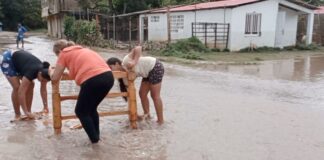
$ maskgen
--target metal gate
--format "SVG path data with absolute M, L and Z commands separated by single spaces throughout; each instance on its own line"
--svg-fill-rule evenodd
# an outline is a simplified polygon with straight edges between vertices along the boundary
M 196 23 L 192 23 L 192 36 L 194 36 L 201 40 L 206 46 L 206 47 L 217 48 L 223 48 L 227 49 L 228 47 L 228 40 L 229 34 L 230 24 L 226 23 L 207 23 L 200 22 Z

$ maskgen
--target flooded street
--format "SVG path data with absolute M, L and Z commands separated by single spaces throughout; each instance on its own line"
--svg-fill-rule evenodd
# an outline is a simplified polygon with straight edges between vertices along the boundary
M 158 126 L 155 121 L 155 111 L 152 101 L 150 108 L 153 120 L 139 122 L 137 130 L 129 129 L 128 116 L 100 117 L 100 126 L 103 143 L 97 146 L 91 145 L 86 134 L 83 130 L 71 130 L 71 126 L 78 124 L 77 120 L 63 121 L 62 135 L 58 136 L 53 135 L 52 118 L 51 114 L 39 120 L 10 123 L 14 115 L 10 99 L 11 87 L 4 76 L 0 73 L 0 86 L 2 93 L 0 99 L 0 159 L 9 160 L 33 160 L 37 159 L 48 160 L 99 160 L 103 159 L 120 160 L 307 160 L 324 160 L 324 57 L 299 56 L 299 58 L 262 62 L 258 65 L 222 65 L 194 68 L 174 64 L 164 63 L 166 73 L 162 85 L 162 97 L 164 104 L 164 112 L 166 123 L 162 126 Z M 33 53 L 42 60 L 55 64 L 56 58 L 52 50 L 53 41 L 40 37 L 28 37 L 27 41 L 32 42 L 25 45 L 25 49 Z M 106 100 L 100 105 L 99 110 L 114 110 L 123 109 L 127 104 L 120 98 Z M 32 111 L 36 112 L 42 109 L 42 105 L 39 90 L 39 82 L 35 81 L 34 99 Z M 63 94 L 77 93 L 78 88 L 74 87 L 74 83 L 65 83 L 60 86 Z M 71 114 L 74 110 L 74 100 L 62 103 L 62 114 Z M 123 57 L 124 53 L 120 55 L 108 50 L 100 54 L 106 59 L 112 56 Z M 51 85 L 48 83 L 48 90 L 49 104 L 52 104 L 51 97 Z M 138 113 L 143 113 L 138 99 Z M 136 79 L 136 88 L 139 88 L 140 79 Z M 117 85 L 113 88 L 117 90 Z

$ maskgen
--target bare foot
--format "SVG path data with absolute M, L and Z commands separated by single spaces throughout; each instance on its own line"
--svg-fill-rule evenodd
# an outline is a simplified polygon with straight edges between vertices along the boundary
M 49 112 L 48 108 L 45 108 L 45 110 L 44 108 L 42 112 L 45 114 L 48 114 Z
M 16 122 L 21 120 L 21 115 L 15 115 L 14 119 L 9 121 L 11 122 L 10 123 Z
M 161 125 L 165 122 L 163 121 L 157 120 L 157 122 L 160 126 Z
M 20 116 L 19 118 L 9 121 L 11 122 L 14 123 L 12 122 L 23 121 L 34 120 L 34 118 L 30 117 L 23 115 L 25 116 Z
M 76 124 L 78 125 L 71 126 L 70 129 L 74 130 L 77 129 L 81 129 L 83 126 L 80 124 Z
M 49 111 L 48 109 L 43 109 L 43 110 L 39 112 L 35 112 L 35 114 L 40 115 L 46 115 L 50 112 Z
M 26 114 L 26 115 L 21 117 L 21 120 L 34 120 L 36 118 L 35 114 L 29 112 L 27 113 Z
M 146 114 L 139 116 L 138 114 L 137 119 L 139 121 L 146 120 L 150 120 L 151 118 L 150 114 Z

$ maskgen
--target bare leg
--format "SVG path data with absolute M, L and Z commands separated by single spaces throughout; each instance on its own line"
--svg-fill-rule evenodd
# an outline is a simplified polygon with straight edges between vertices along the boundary
M 148 114 L 150 113 L 149 108 L 149 101 L 147 96 L 149 91 L 149 82 L 143 82 L 142 80 L 139 92 L 139 94 L 141 101 L 144 113 L 144 114 Z
M 153 100 L 156 111 L 157 116 L 158 120 L 157 121 L 159 124 L 163 124 L 164 121 L 163 116 L 163 105 L 162 100 L 160 95 L 161 89 L 161 83 L 162 85 L 161 81 L 160 83 L 152 85 L 150 85 L 150 88 L 151 96 Z
M 24 40 L 22 38 L 22 48 L 24 48 Z
M 28 118 L 32 118 L 33 120 L 34 116 L 30 111 L 29 112 L 30 108 L 28 108 L 27 97 L 28 91 L 30 87 L 33 83 L 33 82 L 29 80 L 25 77 L 23 77 L 20 85 L 18 90 L 18 94 L 19 102 L 25 114 Z
M 33 96 L 34 82 L 32 82 L 29 86 L 27 92 L 26 99 L 27 105 L 27 109 L 30 113 L 31 112 L 31 108 L 32 104 Z
M 15 119 L 19 118 L 21 116 L 19 100 L 18 99 L 18 90 L 20 85 L 20 81 L 18 77 L 14 76 L 16 77 L 7 77 L 8 80 L 13 89 L 12 90 L 11 98 L 13 106 L 15 113 Z
M 18 37 L 16 41 L 17 47 L 18 49 L 19 47 L 19 42 Z

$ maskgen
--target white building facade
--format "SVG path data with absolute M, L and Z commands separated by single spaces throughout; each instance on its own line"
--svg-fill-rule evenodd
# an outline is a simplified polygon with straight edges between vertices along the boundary
M 260 47 L 264 46 L 273 47 L 278 47 L 291 46 L 296 44 L 296 40 L 298 16 L 301 14 L 307 14 L 308 16 L 307 43 L 310 44 L 312 39 L 312 32 L 314 16 L 314 10 L 316 7 L 304 4 L 303 3 L 286 0 L 228 0 L 224 1 L 210 2 L 193 5 L 177 7 L 170 9 L 170 37 L 172 41 L 180 39 L 189 38 L 195 34 L 192 23 L 210 23 L 229 24 L 228 33 L 223 35 L 225 36 L 227 41 L 227 45 L 216 45 L 222 48 L 227 48 L 234 51 L 249 47 Z M 166 9 L 161 9 L 140 15 L 140 41 L 143 42 L 144 40 L 153 41 L 168 41 L 168 28 L 167 21 L 168 21 Z M 206 43 L 208 40 L 216 41 L 210 37 L 205 38 Z M 219 32 L 223 27 L 218 27 L 215 31 Z M 145 29 L 148 34 L 143 34 Z M 200 38 L 204 43 L 204 38 Z M 205 30 L 212 31 L 210 29 Z

